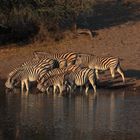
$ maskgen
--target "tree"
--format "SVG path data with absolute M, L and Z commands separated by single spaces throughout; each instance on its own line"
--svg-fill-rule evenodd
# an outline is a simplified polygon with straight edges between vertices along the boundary
M 91 9 L 95 1 L 93 0 L 65 0 L 66 16 L 67 14 L 69 18 L 71 18 L 74 29 L 76 32 L 77 26 L 77 19 L 80 14 L 85 12 Z

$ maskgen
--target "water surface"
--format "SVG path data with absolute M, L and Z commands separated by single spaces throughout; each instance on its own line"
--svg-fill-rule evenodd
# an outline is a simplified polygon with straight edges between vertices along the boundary
M 97 98 L 94 97 L 92 91 L 90 92 L 89 96 L 85 96 L 81 94 L 69 97 L 53 97 L 52 95 L 38 94 L 28 94 L 12 93 L 2 94 L 0 97 L 0 140 L 13 140 L 11 139 L 20 140 L 113 140 L 140 140 L 140 94 L 135 92 L 131 92 L 120 90 L 98 90 Z

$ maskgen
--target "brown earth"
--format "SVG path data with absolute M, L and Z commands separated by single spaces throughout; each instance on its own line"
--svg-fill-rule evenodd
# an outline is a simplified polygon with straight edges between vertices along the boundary
M 33 56 L 32 53 L 36 50 L 41 50 L 46 51 L 50 53 L 73 51 L 88 53 L 91 53 L 99 56 L 103 56 L 110 55 L 119 57 L 122 59 L 121 62 L 122 67 L 125 73 L 126 80 L 126 84 L 125 87 L 122 83 L 120 76 L 117 73 L 115 79 L 112 79 L 109 73 L 101 74 L 101 79 L 99 85 L 100 86 L 106 88 L 126 88 L 134 90 L 136 90 L 140 89 L 140 22 L 138 21 L 129 21 L 124 24 L 120 25 L 113 26 L 109 28 L 106 28 L 95 31 L 97 35 L 93 37 L 92 41 L 89 36 L 85 35 L 80 35 L 76 37 L 71 33 L 67 33 L 66 38 L 59 42 L 47 43 L 48 42 L 40 43 L 36 43 L 28 45 L 18 45 L 16 44 L 4 46 L 0 48 L 0 75 L 1 79 L 5 80 L 9 72 L 15 67 L 19 65 Z M 0 83 L 3 85 L 3 82 Z

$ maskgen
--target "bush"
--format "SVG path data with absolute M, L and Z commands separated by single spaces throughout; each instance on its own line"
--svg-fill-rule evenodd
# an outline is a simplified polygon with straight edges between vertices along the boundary
M 8 33 L 11 37 L 11 41 L 16 41 L 28 39 L 28 38 L 36 36 L 36 39 L 39 39 L 44 40 L 45 36 L 48 36 L 48 32 L 52 32 L 51 36 L 53 37 L 52 34 L 56 35 L 55 33 L 62 31 L 60 30 L 65 30 L 65 28 L 69 28 L 73 26 L 76 28 L 76 25 L 77 19 L 81 12 L 84 12 L 90 9 L 91 7 L 92 0 L 80 1 L 82 0 L 68 0 L 70 1 L 62 0 L 15 0 L 10 0 L 4 1 L 6 0 L 1 0 L 0 9 L 0 24 L 10 29 Z M 63 38 L 61 36 L 61 34 L 59 38 Z M 2 32 L 0 32 L 1 36 Z M 58 40 L 60 39 L 55 39 Z

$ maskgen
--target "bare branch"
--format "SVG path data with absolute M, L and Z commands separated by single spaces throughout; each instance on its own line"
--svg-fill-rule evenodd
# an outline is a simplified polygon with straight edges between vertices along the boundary
M 77 34 L 85 34 L 89 35 L 91 39 L 93 38 L 92 31 L 91 31 L 88 29 L 77 29 Z

